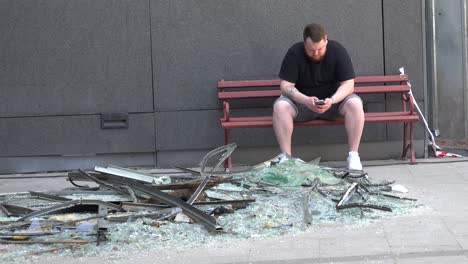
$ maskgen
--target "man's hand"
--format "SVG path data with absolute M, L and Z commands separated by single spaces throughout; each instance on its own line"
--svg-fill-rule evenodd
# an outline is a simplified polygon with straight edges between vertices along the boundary
M 314 96 L 311 96 L 307 102 L 307 104 L 306 104 L 308 108 L 317 113 L 323 113 L 327 111 L 331 106 L 332 104 L 332 100 L 329 98 L 324 99 L 324 104 L 322 105 L 318 105 L 314 102 L 320 99 Z

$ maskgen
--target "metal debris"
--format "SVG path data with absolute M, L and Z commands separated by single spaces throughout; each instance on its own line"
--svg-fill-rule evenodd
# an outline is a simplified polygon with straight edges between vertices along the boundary
M 9 204 L 5 203 L 0 203 L 0 209 L 5 212 L 6 215 L 9 216 L 20 216 L 22 215 L 31 213 L 35 211 L 34 209 L 29 208 L 16 205 Z
M 33 197 L 37 197 L 48 200 L 61 202 L 62 201 L 69 201 L 72 200 L 64 197 L 63 197 L 55 195 L 51 195 L 51 194 L 37 192 L 31 191 L 29 191 L 30 195 Z
M 41 210 L 35 211 L 24 216 L 18 219 L 17 221 L 23 221 L 36 217 L 48 214 L 67 208 L 73 207 L 77 205 L 96 205 L 103 206 L 109 209 L 120 210 L 121 210 L 121 207 L 116 205 L 98 200 L 83 200 L 79 199 L 81 200 L 73 200 L 62 203 L 58 205 L 52 206 Z
M 121 177 L 124 178 L 137 180 L 143 182 L 154 184 L 167 184 L 171 182 L 171 181 L 170 177 L 165 176 L 157 177 L 143 173 L 133 170 L 119 167 L 112 165 L 110 165 L 106 168 L 96 166 L 94 170 L 103 173 Z

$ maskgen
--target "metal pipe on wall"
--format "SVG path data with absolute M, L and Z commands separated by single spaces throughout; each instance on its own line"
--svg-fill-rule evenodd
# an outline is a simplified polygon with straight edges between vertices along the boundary
M 423 60 L 424 88 L 424 113 L 430 123 L 430 127 L 437 131 L 438 127 L 438 115 L 437 72 L 436 25 L 436 21 L 435 0 L 421 0 L 423 16 L 422 31 L 423 29 L 423 40 L 425 43 L 423 46 Z M 424 145 L 428 146 L 429 140 L 429 134 L 425 130 Z M 426 147 L 424 149 L 424 157 L 427 158 L 429 154 Z
M 429 0 L 430 6 L 430 12 L 431 34 L 431 38 L 432 64 L 431 73 L 432 77 L 431 84 L 431 92 L 430 96 L 432 97 L 431 104 L 431 112 L 432 114 L 430 119 L 432 120 L 432 126 L 435 131 L 439 131 L 439 125 L 438 118 L 439 120 L 438 111 L 439 107 L 438 100 L 438 87 L 437 82 L 438 84 L 437 71 L 437 57 L 436 28 L 436 13 L 435 0 Z
M 426 9 L 426 2 L 425 0 L 421 0 L 421 29 L 423 44 L 422 46 L 423 50 L 422 54 L 423 64 L 422 62 L 423 68 L 423 86 L 424 112 L 425 116 L 428 116 L 428 88 L 427 75 L 428 77 L 427 70 L 427 60 L 426 29 L 426 21 L 425 17 Z M 425 132 L 424 141 L 424 146 L 426 146 L 428 145 L 428 137 L 427 132 Z M 428 157 L 428 149 L 424 147 L 424 159 Z
M 460 0 L 462 8 L 462 28 L 463 36 L 462 40 L 463 52 L 463 70 L 464 76 L 463 80 L 464 108 L 464 135 L 465 141 L 468 141 L 468 44 L 467 23 L 468 19 L 467 18 L 467 0 Z

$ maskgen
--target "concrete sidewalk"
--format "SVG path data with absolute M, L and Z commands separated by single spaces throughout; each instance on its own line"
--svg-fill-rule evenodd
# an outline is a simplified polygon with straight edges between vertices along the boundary
M 221 245 L 218 249 L 203 248 L 184 250 L 163 251 L 156 249 L 150 252 L 135 252 L 131 258 L 119 261 L 116 263 L 382 263 L 386 264 L 395 263 L 468 263 L 468 160 L 463 162 L 406 164 L 364 167 L 370 177 L 376 180 L 395 180 L 409 189 L 408 196 L 418 199 L 419 204 L 427 205 L 425 208 L 411 215 L 394 217 L 365 226 L 335 224 L 323 226 L 313 226 L 303 234 L 292 237 L 284 237 L 255 241 L 247 240 L 231 244 Z M 0 180 L 0 192 L 8 192 L 32 189 L 38 190 L 60 189 L 63 179 L 49 179 L 33 180 Z M 57 257 L 45 260 L 48 264 L 57 263 L 102 263 L 107 261 L 91 257 L 79 259 Z

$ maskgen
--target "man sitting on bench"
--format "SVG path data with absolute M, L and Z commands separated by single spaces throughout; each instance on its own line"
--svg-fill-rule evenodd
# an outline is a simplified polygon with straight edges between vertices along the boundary
M 363 170 L 358 151 L 364 124 L 364 115 L 362 99 L 354 93 L 354 81 L 355 75 L 351 59 L 345 48 L 340 43 L 328 39 L 324 29 L 321 25 L 313 23 L 305 27 L 303 33 L 303 42 L 295 43 L 287 52 L 282 63 L 279 75 L 281 81 L 280 86 L 282 94 L 275 102 L 273 106 L 273 126 L 281 153 L 272 160 L 278 163 L 287 160 L 291 155 L 291 140 L 295 121 L 303 121 L 317 119 L 335 120 L 344 117 L 348 140 L 349 150 L 347 162 L 349 170 Z

